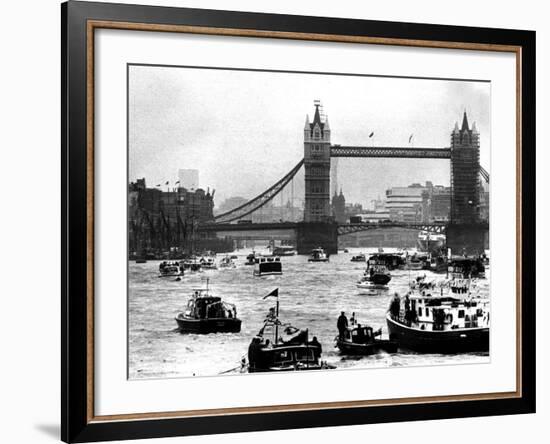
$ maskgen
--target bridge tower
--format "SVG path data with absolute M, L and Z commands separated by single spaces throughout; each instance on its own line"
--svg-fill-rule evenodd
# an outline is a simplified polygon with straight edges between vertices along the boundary
M 466 112 L 464 112 L 461 129 L 457 123 L 451 135 L 451 222 L 458 224 L 473 224 L 479 222 L 479 192 L 480 150 L 479 133 L 474 122 L 471 130 L 469 126 Z
M 331 218 L 330 195 L 330 178 L 331 168 L 330 145 L 330 129 L 327 117 L 322 118 L 320 111 L 320 103 L 315 100 L 315 111 L 313 121 L 311 124 L 307 115 L 304 130 L 304 158 L 305 180 L 305 201 L 304 222 L 328 222 Z
M 456 123 L 451 135 L 451 212 L 450 223 L 447 229 L 447 245 L 456 254 L 466 253 L 471 254 L 478 254 L 488 247 L 488 224 L 480 222 L 479 211 L 479 185 L 480 163 L 480 142 L 479 133 L 474 122 L 470 130 L 466 112 L 464 112 L 461 129 Z
M 338 244 L 337 225 L 332 216 L 330 200 L 331 151 L 330 146 L 330 130 L 328 118 L 320 113 L 320 101 L 315 101 L 315 111 L 312 123 L 307 115 L 304 130 L 304 159 L 305 181 L 305 198 L 304 221 L 298 224 L 297 233 L 297 249 L 299 254 L 307 254 L 312 248 L 321 247 L 331 254 L 337 254 Z

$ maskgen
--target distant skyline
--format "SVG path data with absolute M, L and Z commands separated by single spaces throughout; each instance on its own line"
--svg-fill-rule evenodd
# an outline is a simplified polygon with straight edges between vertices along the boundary
M 217 207 L 227 198 L 237 196 L 252 198 L 266 189 L 286 174 L 303 156 L 303 130 L 306 114 L 313 115 L 313 100 L 320 99 L 331 124 L 331 144 L 427 147 L 448 147 L 455 123 L 461 124 L 463 112 L 467 111 L 470 125 L 475 122 L 480 133 L 481 147 L 480 151 L 481 165 L 490 172 L 490 83 L 484 82 L 436 80 L 222 70 L 168 67 L 131 66 L 129 72 L 129 181 L 145 177 L 149 187 L 164 183 L 176 184 L 179 169 L 199 169 L 201 188 L 216 189 L 215 203 Z M 411 159 L 359 159 L 341 158 L 338 162 L 338 186 L 343 190 L 347 202 L 359 203 L 368 208 L 372 199 L 385 198 L 385 189 L 430 181 L 435 185 L 449 186 L 450 173 L 448 160 Z M 303 199 L 303 171 L 295 178 L 294 195 Z M 286 201 L 290 194 L 287 189 L 282 199 Z

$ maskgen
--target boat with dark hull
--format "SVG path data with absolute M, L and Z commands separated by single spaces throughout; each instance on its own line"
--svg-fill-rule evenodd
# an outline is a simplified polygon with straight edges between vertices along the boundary
M 490 307 L 489 300 L 472 294 L 472 284 L 470 280 L 460 279 L 453 279 L 439 284 L 416 282 L 416 291 L 406 296 L 403 305 L 397 295 L 392 299 L 386 318 L 390 339 L 399 342 L 399 347 L 423 353 L 440 353 L 485 352 L 489 351 Z
M 256 254 L 255 251 L 253 251 L 249 254 L 248 254 L 246 258 L 245 265 L 254 265 L 258 262 L 259 258 Z
M 278 288 L 263 298 L 272 297 L 277 297 L 276 307 L 270 309 L 263 326 L 251 342 L 248 349 L 248 369 L 249 373 L 264 372 L 279 372 L 309 370 L 319 370 L 336 368 L 321 360 L 322 348 L 316 337 L 309 339 L 309 331 L 296 328 L 289 324 L 283 324 L 279 319 L 279 309 Z M 279 336 L 280 331 L 290 337 L 286 339 Z M 268 339 L 270 329 L 273 334 L 272 339 Z
M 365 254 L 361 253 L 360 254 L 353 256 L 350 261 L 353 262 L 366 262 L 366 258 Z
M 485 352 L 489 352 L 489 328 L 466 328 L 462 329 L 438 331 L 422 330 L 407 325 L 391 317 L 388 313 L 387 318 L 388 330 L 390 333 L 390 338 L 398 343 L 400 348 L 426 353 L 438 353 Z
M 207 283 L 207 289 L 199 288 L 193 290 L 193 294 L 184 311 L 177 314 L 175 318 L 180 332 L 185 333 L 205 334 L 212 333 L 238 333 L 241 329 L 241 320 L 237 318 L 237 313 L 236 306 L 227 302 L 223 302 L 221 298 L 210 294 Z
M 484 261 L 482 257 L 473 257 L 453 256 L 448 263 L 448 273 L 459 274 L 466 278 L 481 278 L 485 277 L 485 266 Z
M 281 261 L 279 257 L 260 257 L 257 264 L 257 267 L 254 271 L 253 275 L 258 277 L 276 275 L 282 275 L 282 265 Z
M 391 276 L 385 263 L 377 258 L 370 257 L 367 264 L 367 267 L 362 278 L 358 283 L 358 288 L 361 288 L 361 285 L 368 285 L 381 287 L 385 288 L 385 286 L 391 281 Z
M 381 328 L 375 332 L 369 325 L 363 326 L 357 323 L 357 325 L 346 328 L 341 336 L 336 336 L 336 345 L 342 354 L 347 355 L 373 355 L 381 352 L 392 353 L 396 353 L 398 349 L 398 344 L 396 341 L 381 338 L 382 333 Z

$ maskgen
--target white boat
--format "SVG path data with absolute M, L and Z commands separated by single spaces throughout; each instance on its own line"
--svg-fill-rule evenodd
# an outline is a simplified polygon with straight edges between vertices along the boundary
M 226 256 L 220 260 L 219 267 L 221 269 L 236 268 L 236 265 L 233 259 L 229 256 Z
M 162 278 L 167 277 L 178 277 L 184 275 L 184 271 L 177 262 L 171 263 L 164 261 L 159 264 L 159 273 L 158 277 Z
M 361 280 L 355 285 L 358 289 L 359 294 L 373 295 L 377 295 L 384 291 L 388 290 L 389 287 L 387 285 L 375 284 L 370 281 L 365 280 Z
M 313 249 L 309 258 L 308 257 L 308 262 L 328 262 L 329 260 L 329 255 L 325 253 L 324 249 L 320 247 Z
M 210 256 L 206 256 L 208 257 L 202 257 L 199 262 L 201 266 L 202 269 L 217 269 L 217 267 L 216 262 L 214 258 Z
M 273 248 L 273 256 L 292 256 L 297 254 L 297 252 L 295 248 L 291 246 L 285 246 L 281 245 Z
M 253 275 L 259 277 L 263 276 L 276 275 L 282 275 L 282 264 L 279 257 L 259 257 Z

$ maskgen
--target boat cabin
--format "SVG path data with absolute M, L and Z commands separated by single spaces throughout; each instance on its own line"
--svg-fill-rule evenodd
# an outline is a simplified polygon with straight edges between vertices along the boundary
M 280 257 L 259 257 L 257 261 L 257 267 L 254 271 L 254 276 L 277 275 L 282 275 L 282 265 Z
M 193 297 L 188 302 L 184 314 L 185 317 L 195 319 L 222 318 L 236 318 L 236 309 L 234 305 L 222 302 L 221 298 L 216 296 L 211 296 L 206 289 L 193 289 Z
M 429 294 L 411 296 L 409 302 L 409 308 L 405 307 L 404 318 L 405 322 L 411 326 L 422 330 L 433 331 L 444 331 L 458 329 L 470 328 L 489 327 L 489 301 L 486 299 L 465 299 L 452 296 L 440 296 Z
M 372 327 L 368 326 L 364 326 L 358 325 L 358 326 L 346 328 L 343 334 L 343 341 L 359 344 L 363 344 L 368 343 L 374 341 L 375 333 Z

